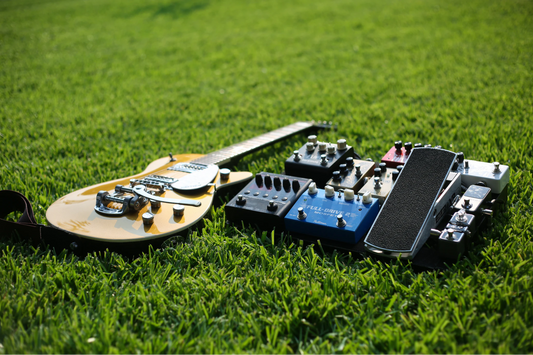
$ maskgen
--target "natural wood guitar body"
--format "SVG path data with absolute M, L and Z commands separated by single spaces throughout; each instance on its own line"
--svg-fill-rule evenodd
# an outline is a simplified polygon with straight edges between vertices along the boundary
M 220 180 L 220 172 L 213 182 L 217 186 L 211 186 L 199 192 L 191 194 L 180 194 L 171 190 L 167 190 L 160 196 L 166 198 L 196 200 L 202 202 L 200 207 L 186 206 L 184 216 L 174 217 L 172 204 L 162 203 L 160 207 L 154 210 L 149 203 L 138 211 L 131 211 L 122 216 L 106 216 L 95 211 L 96 194 L 100 191 L 113 191 L 116 185 L 128 185 L 131 179 L 140 179 L 153 174 L 179 179 L 188 174 L 184 172 L 168 170 L 168 168 L 180 162 L 189 162 L 204 157 L 204 155 L 192 154 L 174 155 L 175 161 L 171 161 L 168 157 L 159 159 L 151 163 L 144 171 L 139 174 L 87 187 L 64 196 L 52 204 L 47 211 L 46 218 L 51 225 L 88 239 L 104 242 L 130 242 L 145 241 L 175 234 L 185 230 L 200 221 L 210 210 L 217 190 L 236 184 L 250 180 L 253 174 L 247 172 L 231 172 L 228 180 Z M 143 224 L 142 215 L 148 211 L 154 214 L 154 223 L 148 226 Z

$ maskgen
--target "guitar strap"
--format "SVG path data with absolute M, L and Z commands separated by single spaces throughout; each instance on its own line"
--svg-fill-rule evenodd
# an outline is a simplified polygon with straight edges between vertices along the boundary
M 65 231 L 56 228 L 38 224 L 35 219 L 33 210 L 31 204 L 25 196 L 18 192 L 7 190 L 0 190 L 0 237 L 8 239 L 15 231 L 22 238 L 31 242 L 34 247 L 48 245 L 58 251 L 65 249 L 69 249 L 78 255 L 83 255 L 83 241 L 78 237 Z M 13 212 L 22 212 L 21 216 L 17 222 L 14 222 L 5 220 L 6 216 Z

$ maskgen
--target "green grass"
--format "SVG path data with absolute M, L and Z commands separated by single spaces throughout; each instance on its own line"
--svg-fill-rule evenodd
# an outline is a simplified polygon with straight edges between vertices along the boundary
M 323 141 L 345 137 L 361 156 L 378 159 L 398 140 L 428 143 L 463 152 L 470 159 L 508 164 L 511 168 L 508 205 L 468 258 L 455 263 L 448 271 L 415 273 L 409 265 L 364 260 L 304 247 L 287 235 L 282 239 L 225 224 L 223 208 L 215 209 L 203 228 L 134 260 L 108 253 L 79 259 L 71 254 L 38 249 L 2 234 L 0 264 L 0 353 L 187 353 L 236 352 L 376 353 L 388 352 L 445 353 L 533 353 L 533 248 L 532 244 L 533 162 L 531 150 L 533 119 L 533 4 L 529 1 L 345 1 L 283 1 L 193 0 L 148 2 L 140 1 L 81 1 L 7 0 L 0 2 L 0 188 L 23 192 L 33 203 L 38 221 L 45 224 L 45 210 L 59 197 L 86 186 L 140 172 L 153 160 L 172 153 L 207 153 L 299 120 L 333 120 L 339 124 L 339 132 L 323 132 Z M 282 172 L 284 161 L 305 139 L 298 137 L 241 160 L 238 170 Z

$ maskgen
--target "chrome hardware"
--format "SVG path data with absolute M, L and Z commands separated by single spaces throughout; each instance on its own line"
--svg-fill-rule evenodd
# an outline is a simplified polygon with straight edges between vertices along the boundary
M 154 221 L 154 216 L 153 214 L 149 212 L 145 212 L 142 216 L 143 224 L 147 226 L 152 225 Z
M 168 177 L 159 175 L 150 175 L 140 179 L 131 179 L 129 184 L 133 187 L 139 185 L 143 185 L 149 188 L 155 189 L 161 193 L 165 191 L 165 189 L 170 189 L 170 184 L 177 182 L 179 180 L 172 178 Z
M 200 171 L 208 168 L 208 165 L 195 163 L 178 163 L 168 168 L 168 170 L 184 172 L 191 173 L 198 171 Z

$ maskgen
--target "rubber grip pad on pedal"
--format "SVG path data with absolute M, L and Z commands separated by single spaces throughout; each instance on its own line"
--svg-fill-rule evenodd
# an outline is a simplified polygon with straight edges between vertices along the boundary
M 408 257 L 412 257 L 429 236 L 428 219 L 432 217 L 434 206 L 456 157 L 455 153 L 437 148 L 417 148 L 412 150 L 411 154 L 400 174 L 364 242 L 369 250 L 373 248 L 387 252 L 408 253 Z

